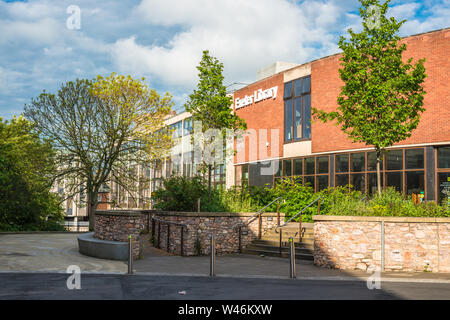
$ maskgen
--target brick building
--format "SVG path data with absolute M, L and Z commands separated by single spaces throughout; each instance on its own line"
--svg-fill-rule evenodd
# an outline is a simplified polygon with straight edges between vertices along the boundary
M 234 92 L 234 111 L 247 122 L 249 134 L 244 140 L 236 143 L 237 153 L 233 163 L 226 168 L 235 174 L 227 174 L 227 186 L 246 182 L 250 185 L 272 185 L 279 178 L 285 176 L 300 176 L 317 190 L 332 186 L 352 184 L 356 189 L 372 194 L 376 189 L 376 156 L 373 148 L 362 143 L 354 143 L 333 123 L 311 122 L 311 107 L 328 111 L 337 109 L 337 99 L 342 83 L 338 74 L 340 53 L 299 65 L 277 63 L 259 72 L 257 81 Z M 450 69 L 450 28 L 406 37 L 401 40 L 408 46 L 403 58 L 413 58 L 413 63 L 421 58 L 425 58 L 426 73 L 424 107 L 426 111 L 422 114 L 420 123 L 409 138 L 389 148 L 383 161 L 382 182 L 384 187 L 393 186 L 407 194 L 423 192 L 426 200 L 436 200 L 445 197 L 443 185 L 450 180 L 450 92 L 448 84 Z

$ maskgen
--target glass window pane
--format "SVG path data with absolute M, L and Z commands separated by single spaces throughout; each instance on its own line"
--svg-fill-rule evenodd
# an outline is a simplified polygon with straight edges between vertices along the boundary
M 437 149 L 438 163 L 438 168 L 450 168 L 450 146 L 446 146 L 448 147 L 440 147 Z
M 317 176 L 317 183 L 316 183 L 318 187 L 318 191 L 325 189 L 329 187 L 328 180 L 328 175 L 321 175 Z
M 294 99 L 294 115 L 295 113 L 294 135 L 295 139 L 301 139 L 302 137 L 302 128 L 301 109 L 301 99 L 300 97 Z
M 377 158 L 376 157 L 376 152 L 368 152 L 367 155 L 367 170 L 370 171 L 376 171 Z M 383 159 L 381 159 L 380 168 L 380 170 L 383 170 Z
M 294 96 L 300 96 L 302 92 L 302 79 L 296 79 L 298 80 L 294 80 Z
M 369 173 L 368 176 L 368 185 L 369 189 L 368 192 L 370 195 L 378 193 L 377 192 L 377 174 L 375 173 Z M 381 172 L 380 179 L 381 189 L 383 189 L 383 175 Z
M 439 180 L 438 188 L 439 198 L 439 203 L 444 206 L 447 206 L 448 209 L 450 209 L 450 173 L 439 173 L 438 176 L 438 182 Z
M 305 158 L 305 174 L 315 174 L 315 159 L 313 158 Z
M 282 169 L 282 165 L 280 160 L 273 160 L 273 166 L 272 166 L 274 170 L 274 175 L 279 177 L 280 176 L 281 176 Z
M 401 150 L 391 150 L 393 151 L 388 151 L 386 157 L 386 162 L 387 170 L 402 170 L 403 168 L 403 151 Z
M 291 82 L 285 83 L 284 86 L 284 98 L 288 98 L 292 96 L 292 80 Z
M 188 118 L 184 120 L 184 125 L 183 123 L 184 129 L 183 134 L 186 135 L 190 134 L 192 131 L 192 127 L 193 121 L 192 123 L 192 118 Z
M 285 141 L 292 141 L 292 133 L 293 127 L 292 129 L 293 124 L 292 117 L 292 101 L 293 100 L 289 99 L 284 102 L 285 117 L 285 124 L 284 122 L 285 128 Z
M 364 171 L 365 167 L 365 163 L 364 159 L 365 155 L 364 153 L 354 153 L 352 154 L 351 155 L 351 171 L 354 172 L 359 172 Z
M 243 173 L 242 174 L 242 183 L 244 184 L 248 184 L 249 176 L 249 171 L 248 173 L 249 167 L 248 165 L 243 165 L 242 168 Z
M 319 156 L 321 157 L 317 157 L 317 161 L 318 171 L 317 173 L 328 173 L 328 163 L 329 157 L 327 156 Z
M 294 162 L 294 175 L 302 175 L 303 171 L 302 164 L 302 159 L 295 159 Z
M 302 89 L 303 87 L 302 93 L 305 93 L 310 92 L 310 76 L 303 78 L 302 85 Z
M 302 97 L 303 111 L 303 138 L 307 139 L 311 138 L 311 99 L 310 94 L 309 94 Z
M 403 173 L 401 172 L 392 172 L 390 173 L 386 173 L 386 187 L 395 187 L 396 190 L 400 192 L 403 192 Z
M 315 189 L 315 180 L 314 176 L 305 176 L 304 179 L 305 185 L 309 185 L 310 186 L 314 189 Z
M 424 174 L 423 170 L 418 172 L 406 172 L 406 182 L 407 194 L 409 195 L 413 193 L 419 194 L 424 191 Z
M 424 167 L 424 150 L 425 149 L 422 148 L 418 149 L 407 149 L 405 150 L 406 164 L 406 169 L 423 169 Z
M 349 168 L 349 155 L 347 154 L 342 154 L 340 155 L 336 155 L 335 158 L 335 162 L 336 172 L 348 172 Z
M 290 159 L 288 160 L 283 160 L 283 175 L 286 176 L 291 176 L 292 174 L 292 163 Z
M 349 175 L 347 174 L 337 174 L 336 176 L 335 185 L 338 186 L 345 186 L 349 184 Z
M 365 192 L 365 178 L 364 174 L 351 174 L 350 177 L 350 184 L 353 185 L 354 190 L 359 190 L 357 191 Z

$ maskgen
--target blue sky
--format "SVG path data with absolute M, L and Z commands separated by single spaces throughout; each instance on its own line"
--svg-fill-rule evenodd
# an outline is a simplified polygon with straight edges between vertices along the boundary
M 8 119 L 21 113 L 24 105 L 43 91 L 56 92 L 62 83 L 79 78 L 94 78 L 97 74 L 108 75 L 112 72 L 131 75 L 137 77 L 145 76 L 149 85 L 162 93 L 168 91 L 174 96 L 175 108 L 180 109 L 197 83 L 197 66 L 201 58 L 202 50 L 207 49 L 224 64 L 225 84 L 237 82 L 249 83 L 255 81 L 257 70 L 276 61 L 302 63 L 338 52 L 337 43 L 339 36 L 345 34 L 349 27 L 358 30 L 361 24 L 357 12 L 359 5 L 357 0 L 292 1 L 288 0 L 160 0 L 107 0 L 103 1 L 81 0 L 52 0 L 8 1 L 0 0 L 0 117 Z M 401 35 L 405 36 L 448 27 L 450 15 L 450 0 L 400 1 L 393 0 L 390 13 L 398 18 L 408 20 L 401 30 Z M 81 11 L 81 29 L 68 29 L 66 23 L 71 14 L 66 12 L 70 5 L 77 5 Z

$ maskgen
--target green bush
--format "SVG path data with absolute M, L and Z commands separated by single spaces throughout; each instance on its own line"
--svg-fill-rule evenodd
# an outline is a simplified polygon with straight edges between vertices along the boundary
M 180 176 L 172 176 L 166 179 L 163 179 L 161 188 L 152 193 L 152 198 L 155 202 L 154 207 L 155 208 L 167 211 L 197 211 L 197 202 L 199 198 L 203 198 L 208 192 L 207 187 L 200 176 L 199 178 L 198 176 L 191 178 Z
M 312 187 L 308 185 L 302 185 L 300 178 L 284 178 L 278 181 L 273 188 L 249 186 L 235 186 L 227 190 L 219 189 L 213 189 L 209 198 L 207 183 L 200 177 L 189 178 L 183 177 L 172 177 L 163 181 L 163 188 L 154 192 L 155 208 L 172 211 L 197 211 L 197 199 L 201 198 L 201 210 L 209 212 L 256 212 L 278 197 L 283 198 L 280 202 L 280 212 L 285 213 L 286 220 L 292 217 L 320 196 L 320 214 L 329 215 L 362 216 L 394 216 L 427 217 L 446 217 L 450 216 L 448 209 L 433 202 L 427 202 L 415 205 L 412 201 L 410 196 L 404 200 L 404 196 L 393 188 L 388 188 L 382 192 L 381 196 L 375 195 L 370 197 L 352 189 L 352 186 L 338 187 L 333 187 L 314 193 Z M 302 222 L 312 222 L 311 216 L 318 214 L 318 203 L 316 202 L 302 213 Z M 276 212 L 276 202 L 266 208 L 265 212 Z M 298 221 L 299 217 L 293 220 Z

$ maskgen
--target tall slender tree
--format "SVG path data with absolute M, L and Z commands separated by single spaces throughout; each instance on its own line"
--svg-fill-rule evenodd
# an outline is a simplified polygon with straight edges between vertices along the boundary
M 344 84 L 337 99 L 338 105 L 337 111 L 327 112 L 313 108 L 314 116 L 324 122 L 335 120 L 342 130 L 355 142 L 362 142 L 375 147 L 377 159 L 377 184 L 378 194 L 381 194 L 381 172 L 380 167 L 386 148 L 409 137 L 420 121 L 420 114 L 424 111 L 423 104 L 424 94 L 423 83 L 426 76 L 424 64 L 425 59 L 419 59 L 413 66 L 411 57 L 405 63 L 402 56 L 406 49 L 406 43 L 400 43 L 401 39 L 397 34 L 405 19 L 399 22 L 393 17 L 387 18 L 389 0 L 380 5 L 379 0 L 360 0 L 362 7 L 358 10 L 363 21 L 363 29 L 360 33 L 356 33 L 349 29 L 350 38 L 348 42 L 342 35 L 339 41 L 339 48 L 343 51 L 341 59 L 340 77 Z
M 223 74 L 223 64 L 216 58 L 211 56 L 208 50 L 203 51 L 202 59 L 197 67 L 199 80 L 197 87 L 189 97 L 189 99 L 185 105 L 186 110 L 191 113 L 194 121 L 201 121 L 203 133 L 209 129 L 219 129 L 225 137 L 225 129 L 240 130 L 246 129 L 246 125 L 245 121 L 235 114 L 232 109 L 232 98 L 227 93 L 226 87 L 223 84 L 224 77 Z M 211 173 L 214 166 L 210 163 L 203 163 L 207 167 L 208 177 L 209 195 L 211 195 Z M 210 143 L 213 141 L 204 141 Z

